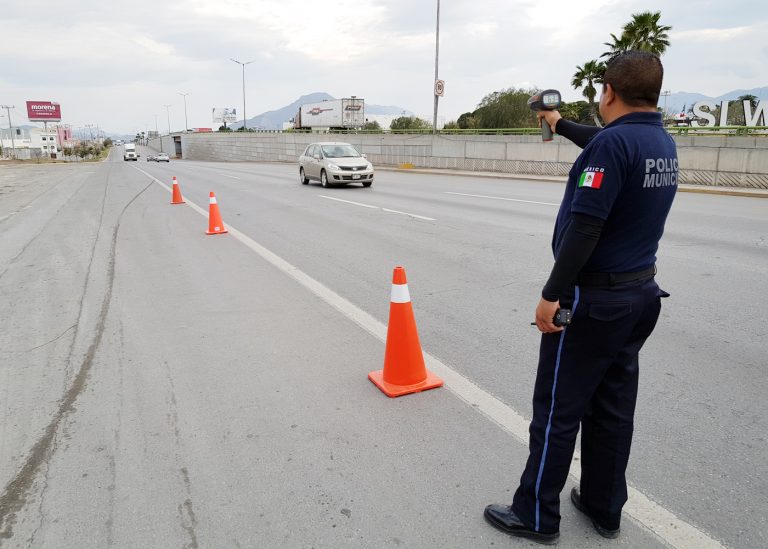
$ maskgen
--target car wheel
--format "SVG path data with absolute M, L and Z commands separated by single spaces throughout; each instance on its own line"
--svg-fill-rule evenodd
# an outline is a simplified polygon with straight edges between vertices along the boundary
M 300 182 L 305 185 L 307 185 L 309 183 L 309 179 L 305 176 L 305 172 L 303 167 L 301 168 L 300 169 Z
M 362 182 L 363 187 L 367 188 L 372 186 L 372 181 Z
M 330 187 L 330 185 L 328 181 L 326 171 L 322 169 L 320 180 L 321 178 L 321 183 L 322 187 L 326 188 Z

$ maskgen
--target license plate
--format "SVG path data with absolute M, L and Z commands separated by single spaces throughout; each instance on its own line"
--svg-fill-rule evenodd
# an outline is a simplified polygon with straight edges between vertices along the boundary
M 361 177 L 361 175 L 359 174 L 353 174 L 352 178 L 355 179 L 360 179 Z

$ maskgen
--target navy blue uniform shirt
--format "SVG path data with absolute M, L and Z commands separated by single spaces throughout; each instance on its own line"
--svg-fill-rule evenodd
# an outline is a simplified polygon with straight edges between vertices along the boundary
M 640 271 L 655 264 L 658 245 L 677 188 L 678 162 L 675 143 L 662 124 L 661 114 L 652 112 L 634 112 L 618 118 L 596 134 L 578 157 L 570 172 L 564 196 L 556 221 L 552 244 L 554 254 L 557 258 L 564 233 L 574 212 L 602 218 L 605 222 L 599 241 L 582 271 L 612 273 Z

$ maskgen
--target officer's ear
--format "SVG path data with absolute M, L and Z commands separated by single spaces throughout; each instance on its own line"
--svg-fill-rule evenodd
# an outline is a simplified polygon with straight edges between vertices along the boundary
M 615 91 L 613 87 L 610 83 L 603 83 L 602 101 L 605 106 L 612 106 L 615 101 L 617 97 Z

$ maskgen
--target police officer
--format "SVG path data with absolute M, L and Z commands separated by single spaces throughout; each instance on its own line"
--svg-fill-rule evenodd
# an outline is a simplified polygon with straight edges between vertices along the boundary
M 528 460 L 511 505 L 488 505 L 484 516 L 495 527 L 510 534 L 549 544 L 559 539 L 560 495 L 566 481 L 580 424 L 581 428 L 581 485 L 570 493 L 574 507 L 588 516 L 599 534 L 610 539 L 619 535 L 622 508 L 627 499 L 625 472 L 630 452 L 638 379 L 638 353 L 655 326 L 660 310 L 660 298 L 667 296 L 654 281 L 657 248 L 677 187 L 678 161 L 674 142 L 664 128 L 657 107 L 664 70 L 657 55 L 633 50 L 616 56 L 607 64 L 599 108 L 606 125 L 601 131 L 564 122 L 557 113 L 542 115 L 554 128 L 584 148 L 571 169 L 552 239 L 555 262 L 535 313 L 536 326 L 542 333 L 538 368 L 534 391 Z M 553 320 L 558 309 L 572 309 L 572 324 L 558 327 Z

